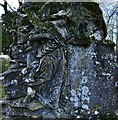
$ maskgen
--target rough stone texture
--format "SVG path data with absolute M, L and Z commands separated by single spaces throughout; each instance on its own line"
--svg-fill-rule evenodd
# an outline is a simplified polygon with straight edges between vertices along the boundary
M 117 81 L 115 73 L 116 67 L 116 58 L 114 50 L 114 42 L 104 40 L 106 35 L 106 29 L 105 24 L 103 20 L 102 13 L 100 9 L 98 4 L 94 3 L 73 3 L 75 2 L 69 3 L 64 2 L 62 3 L 30 3 L 26 2 L 18 10 L 18 16 L 14 22 L 15 27 L 13 31 L 13 43 L 10 48 L 10 56 L 12 60 L 11 65 L 7 71 L 2 74 L 4 78 L 3 83 L 5 89 L 6 99 L 3 103 L 3 114 L 10 119 L 17 117 L 42 118 L 87 118 L 91 117 L 95 115 L 99 116 L 100 115 L 114 114 L 114 111 L 117 111 Z M 95 15 L 94 10 L 96 10 L 96 14 Z
M 68 64 L 69 62 L 68 77 L 69 78 L 71 85 L 71 96 L 70 100 L 71 100 L 75 109 L 77 109 L 77 114 L 81 116 L 92 114 L 90 115 L 104 114 L 113 113 L 113 110 L 116 110 L 118 105 L 117 100 L 117 94 L 115 86 L 114 75 L 115 77 L 114 70 L 116 70 L 116 57 L 114 53 L 114 51 L 109 48 L 99 44 L 100 43 L 92 43 L 90 47 L 85 49 L 86 48 L 80 48 L 70 45 L 68 47 L 69 51 L 68 55 L 69 53 Z M 79 106 L 79 111 L 78 109 Z

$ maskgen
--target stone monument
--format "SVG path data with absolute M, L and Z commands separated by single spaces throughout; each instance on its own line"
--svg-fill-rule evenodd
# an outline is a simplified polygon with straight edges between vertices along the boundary
M 117 68 L 116 65 L 116 56 L 114 50 L 115 44 L 111 41 L 105 40 L 107 33 L 106 26 L 103 19 L 102 12 L 100 9 L 98 4 L 93 2 L 88 3 L 84 2 L 26 2 L 20 6 L 17 12 L 17 16 L 13 23 L 14 27 L 14 30 L 12 30 L 13 39 L 13 43 L 10 47 L 10 56 L 12 60 L 10 66 L 7 71 L 3 72 L 3 83 L 5 90 L 5 100 L 2 104 L 4 105 L 2 110 L 3 114 L 6 118 L 12 119 L 24 117 L 31 118 L 86 118 L 86 119 L 101 115 L 114 114 L 118 110 L 117 95 L 117 82 L 115 72 Z

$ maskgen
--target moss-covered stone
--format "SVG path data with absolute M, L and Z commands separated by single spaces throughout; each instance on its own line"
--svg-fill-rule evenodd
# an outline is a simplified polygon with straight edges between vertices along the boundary
M 114 49 L 115 45 L 116 46 L 114 42 L 110 40 L 102 40 L 97 43 L 100 43 L 102 45 L 107 46 L 105 47 L 109 47 L 113 49 Z
M 17 29 L 16 29 L 18 38 L 11 48 L 11 55 L 14 60 L 13 64 L 11 66 L 4 76 L 5 76 L 4 83 L 5 89 L 5 93 L 7 97 L 7 105 L 8 105 L 5 109 L 5 114 L 9 116 L 19 116 L 17 117 L 26 116 L 30 116 L 34 118 L 42 116 L 48 118 L 48 117 L 55 118 L 72 118 L 91 119 L 95 119 L 99 118 L 99 114 L 107 115 L 109 113 L 113 113 L 116 109 L 116 91 L 114 90 L 114 86 L 113 77 L 115 68 L 114 59 L 114 54 L 112 50 L 104 46 L 110 47 L 112 45 L 107 41 L 98 41 L 97 36 L 101 39 L 100 40 L 105 38 L 106 34 L 105 24 L 103 20 L 102 13 L 100 9 L 98 4 L 94 3 L 74 2 L 64 2 L 54 3 L 50 2 L 40 3 L 41 2 L 34 3 L 25 3 L 19 8 L 20 14 L 17 20 Z M 97 15 L 96 16 L 95 11 L 97 11 Z M 39 103 L 38 105 L 35 101 Z

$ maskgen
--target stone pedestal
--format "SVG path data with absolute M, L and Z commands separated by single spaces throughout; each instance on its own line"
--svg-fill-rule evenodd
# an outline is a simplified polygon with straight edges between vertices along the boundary
M 109 47 L 106 47 L 98 43 L 93 43 L 89 46 L 91 47 L 85 48 L 76 46 L 68 45 L 69 52 L 68 53 L 68 80 L 69 78 L 71 84 L 71 88 L 70 93 L 71 91 L 71 95 L 70 99 L 73 104 L 74 108 L 77 109 L 78 115 L 89 115 L 108 114 L 113 114 L 115 110 L 117 110 L 118 105 L 117 100 L 118 99 L 117 92 L 115 86 L 115 81 L 114 79 L 116 75 L 115 76 L 116 66 L 116 57 L 114 51 L 114 50 Z

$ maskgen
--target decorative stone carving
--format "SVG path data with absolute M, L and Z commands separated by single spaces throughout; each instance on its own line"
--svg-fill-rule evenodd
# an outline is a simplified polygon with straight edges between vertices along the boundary
M 50 3 L 51 2 L 43 3 L 35 3 L 25 2 L 18 10 L 18 15 L 14 23 L 15 25 L 15 30 L 12 31 L 13 35 L 13 43 L 10 48 L 10 57 L 14 60 L 12 60 L 10 68 L 3 74 L 4 78 L 3 82 L 5 89 L 6 99 L 3 104 L 3 114 L 7 117 L 12 119 L 16 117 L 20 118 L 21 117 L 41 118 L 39 117 L 48 118 L 87 118 L 94 115 L 103 114 L 113 113 L 117 109 L 117 95 L 115 89 L 113 77 L 115 76 L 114 72 L 116 68 L 115 61 L 115 54 L 113 50 L 114 43 L 108 44 L 108 47 L 104 42 L 106 35 L 106 27 L 102 15 L 102 13 L 97 3 L 88 3 L 74 2 L 70 3 L 66 2 Z

